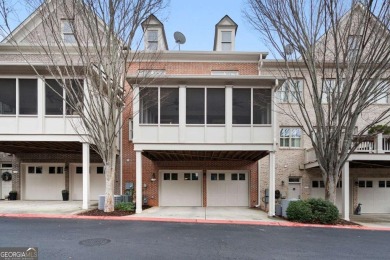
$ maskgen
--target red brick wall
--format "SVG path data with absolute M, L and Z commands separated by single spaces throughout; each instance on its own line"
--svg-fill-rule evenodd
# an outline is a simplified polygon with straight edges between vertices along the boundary
M 238 63 L 209 62 L 156 62 L 152 63 L 134 63 L 131 65 L 128 74 L 135 74 L 139 69 L 144 70 L 148 69 L 151 70 L 165 70 L 166 74 L 171 75 L 206 75 L 210 75 L 212 70 L 218 70 L 227 71 L 231 70 L 238 71 L 240 75 L 258 75 L 258 63 Z

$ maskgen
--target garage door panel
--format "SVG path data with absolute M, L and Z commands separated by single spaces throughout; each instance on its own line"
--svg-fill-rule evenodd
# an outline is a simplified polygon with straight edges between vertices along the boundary
M 369 178 L 365 179 L 359 179 L 358 194 L 358 203 L 362 203 L 362 213 L 390 213 L 390 183 L 389 179 L 379 178 L 373 179 L 375 178 Z
M 201 171 L 162 171 L 160 174 L 160 206 L 202 206 L 202 176 Z
M 244 172 L 234 171 L 236 172 L 222 171 L 209 171 L 207 175 L 207 206 L 249 206 L 248 180 L 248 173 Z
M 90 196 L 91 200 L 98 200 L 99 195 L 105 195 L 105 176 L 102 172 L 101 166 L 91 166 L 90 171 Z M 83 193 L 82 190 L 83 183 L 82 168 L 80 165 L 72 165 L 71 169 L 72 179 L 72 189 L 71 187 L 72 195 L 72 200 L 82 200 Z
M 65 175 L 63 172 L 63 166 L 58 165 L 54 165 L 56 170 L 49 174 L 49 167 L 53 167 L 53 165 L 27 165 L 25 169 L 25 193 L 24 198 L 27 200 L 62 200 L 62 190 L 65 189 Z M 57 170 L 59 168 L 62 170 Z

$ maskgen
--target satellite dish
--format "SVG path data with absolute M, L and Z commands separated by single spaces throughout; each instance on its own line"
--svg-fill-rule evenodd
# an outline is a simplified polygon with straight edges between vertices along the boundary
M 186 42 L 186 38 L 185 38 L 184 34 L 180 33 L 182 32 L 176 31 L 174 34 L 174 36 L 175 42 L 179 44 L 179 51 L 180 49 L 180 45 L 185 43 Z
M 294 49 L 291 44 L 288 44 L 285 46 L 284 47 L 285 54 L 290 55 L 294 52 Z

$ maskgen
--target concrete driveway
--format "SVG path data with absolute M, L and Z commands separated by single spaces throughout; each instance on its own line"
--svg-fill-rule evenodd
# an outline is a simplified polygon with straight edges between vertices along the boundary
M 69 215 L 76 214 L 82 212 L 82 201 L 25 201 L 17 200 L 13 201 L 5 200 L 0 200 L 0 214 L 58 214 Z M 97 201 L 91 203 L 93 209 L 97 207 Z
M 286 221 L 279 218 L 268 218 L 267 213 L 262 210 L 244 207 L 153 207 L 145 210 L 141 213 L 130 216 L 128 217 L 159 218 L 165 218 L 188 219 L 220 220 L 252 221 L 277 221 L 275 222 Z
M 350 216 L 351 221 L 361 225 L 363 226 L 374 227 L 390 227 L 390 214 L 363 214 L 361 215 L 354 215 Z

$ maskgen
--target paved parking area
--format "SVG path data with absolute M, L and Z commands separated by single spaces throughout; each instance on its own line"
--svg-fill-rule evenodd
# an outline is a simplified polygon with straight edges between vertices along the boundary
M 17 200 L 13 201 L 5 200 L 0 200 L 0 214 L 58 214 L 69 215 L 76 214 L 82 212 L 82 201 L 25 201 Z M 94 201 L 90 204 L 95 208 L 97 207 L 97 203 L 98 202 Z
M 361 215 L 351 215 L 350 217 L 351 221 L 361 225 L 363 226 L 372 227 L 390 227 L 390 214 L 363 214 Z
M 269 218 L 266 212 L 259 209 L 250 208 L 244 207 L 152 207 L 152 208 L 145 210 L 141 213 L 134 215 L 128 217 L 159 218 L 165 218 L 188 219 L 193 219 L 216 220 L 228 220 L 247 221 L 251 221 L 284 222 L 285 220 L 276 217 L 274 218 Z

